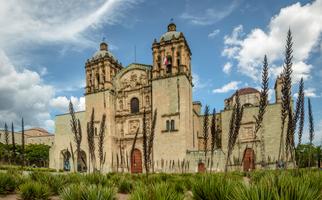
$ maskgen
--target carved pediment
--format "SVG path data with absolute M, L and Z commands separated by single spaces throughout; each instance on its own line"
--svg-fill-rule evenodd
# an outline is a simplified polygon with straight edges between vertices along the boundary
M 120 80 L 118 86 L 119 84 L 119 90 L 130 90 L 135 89 L 140 87 L 145 86 L 148 84 L 148 78 L 146 72 L 141 70 L 133 70 L 123 75 Z

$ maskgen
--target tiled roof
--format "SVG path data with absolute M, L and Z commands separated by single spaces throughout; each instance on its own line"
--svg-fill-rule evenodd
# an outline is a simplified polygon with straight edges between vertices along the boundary
M 242 95 L 254 93 L 259 93 L 259 91 L 257 89 L 249 87 L 245 88 L 243 88 L 238 90 L 239 95 Z
M 249 87 L 245 87 L 247 88 L 242 88 L 238 90 L 239 97 L 241 95 L 243 95 L 255 93 L 259 93 L 259 91 L 257 89 Z M 234 96 L 236 95 L 236 91 L 232 96 L 227 99 L 230 99 Z
M 181 33 L 181 32 L 174 31 L 170 31 L 165 33 L 160 37 L 160 42 L 162 39 L 162 37 L 164 41 L 168 41 L 172 39 L 173 35 L 175 38 L 179 38 L 179 37 Z

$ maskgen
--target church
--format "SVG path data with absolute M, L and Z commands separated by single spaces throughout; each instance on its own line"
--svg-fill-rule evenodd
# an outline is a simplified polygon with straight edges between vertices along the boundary
M 90 119 L 93 107 L 95 111 L 95 144 L 98 144 L 98 132 L 102 115 L 106 113 L 106 123 L 104 147 L 105 159 L 102 172 L 123 172 L 140 173 L 144 171 L 143 162 L 142 136 L 143 110 L 146 114 L 148 129 L 151 125 L 153 111 L 157 110 L 154 142 L 152 154 L 153 160 L 153 171 L 173 173 L 180 172 L 197 172 L 208 170 L 223 171 L 227 152 L 229 125 L 232 109 L 235 102 L 236 93 L 224 101 L 225 107 L 216 114 L 216 122 L 220 135 L 220 140 L 213 156 L 213 164 L 209 165 L 209 152 L 206 159 L 204 155 L 203 136 L 203 121 L 202 106 L 200 102 L 192 102 L 192 68 L 191 64 L 192 52 L 183 32 L 178 32 L 175 23 L 170 23 L 165 33 L 160 36 L 159 40 L 155 39 L 152 45 L 153 64 L 132 63 L 125 68 L 110 51 L 107 43 L 101 42 L 99 49 L 85 64 L 86 81 L 85 96 L 86 107 L 85 111 L 77 112 L 76 117 L 81 121 L 83 137 L 81 144 L 81 156 L 73 161 L 71 156 L 76 154 L 76 146 L 70 124 L 71 117 L 69 113 L 57 115 L 55 119 L 55 136 L 54 143 L 50 151 L 50 168 L 65 171 L 73 171 L 77 167 L 77 171 L 89 171 L 89 155 L 86 130 L 86 126 Z M 243 88 L 238 91 L 241 103 L 245 107 L 239 135 L 229 163 L 229 170 L 248 170 L 261 168 L 261 162 L 264 158 L 269 167 L 273 168 L 278 158 L 280 140 L 280 126 L 281 80 L 277 78 L 275 86 L 275 101 L 269 104 L 263 120 L 263 125 L 258 135 L 254 136 L 255 122 L 254 116 L 258 114 L 259 96 L 259 91 L 253 88 Z M 137 130 L 139 130 L 135 148 L 131 155 L 132 144 Z M 95 151 L 98 159 L 97 146 Z

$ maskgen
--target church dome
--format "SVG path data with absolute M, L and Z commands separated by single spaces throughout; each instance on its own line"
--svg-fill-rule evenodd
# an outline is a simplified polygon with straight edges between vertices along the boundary
M 181 32 L 176 31 L 176 25 L 174 23 L 170 23 L 168 26 L 168 31 L 165 33 L 160 37 L 160 41 L 162 40 L 167 41 L 171 40 L 173 37 L 178 38 L 179 38 L 179 37 L 181 33 Z
M 104 42 L 103 41 L 100 45 L 100 49 L 96 52 L 94 54 L 92 57 L 93 60 L 94 58 L 94 60 L 99 58 L 107 56 L 111 57 L 115 59 L 115 56 L 109 51 L 108 50 L 108 45 Z

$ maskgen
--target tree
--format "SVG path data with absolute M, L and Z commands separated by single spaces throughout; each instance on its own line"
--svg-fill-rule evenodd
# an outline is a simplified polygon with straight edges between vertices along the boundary
M 205 161 L 206 163 L 207 150 L 209 149 L 207 148 L 208 146 L 209 129 L 209 106 L 207 105 L 206 104 L 204 113 L 203 128 L 203 138 L 204 148 Z
M 211 138 L 211 167 L 210 167 L 212 171 L 213 163 L 213 156 L 215 148 L 219 148 L 218 147 L 218 146 L 216 147 L 216 141 L 217 143 L 216 139 L 218 138 L 218 133 L 216 125 L 216 111 L 214 108 L 213 110 L 211 124 L 211 130 L 210 128 Z
M 49 152 L 50 146 L 42 144 L 28 144 L 30 145 L 26 145 L 25 153 L 26 153 L 25 157 L 29 165 L 35 165 L 39 167 L 44 167 L 48 165 L 49 157 Z
M 106 114 L 103 114 L 102 119 L 100 124 L 99 141 L 98 149 L 99 155 L 100 166 L 100 170 L 101 172 L 104 162 L 105 164 L 104 153 L 104 149 L 105 133 L 105 128 L 106 128 L 105 124 L 106 118 Z
M 21 156 L 22 154 L 22 165 L 24 168 L 25 162 L 25 140 L 24 125 L 24 121 L 22 117 L 22 129 L 21 138 L 22 136 L 21 141 L 22 145 L 21 146 L 22 152 Z
M 152 153 L 154 141 L 155 130 L 157 115 L 157 110 L 154 111 L 151 129 L 149 130 L 147 130 L 147 124 L 146 111 L 144 108 L 143 115 L 142 126 L 143 144 L 144 165 L 146 172 L 147 177 L 149 172 L 152 164 Z M 132 146 L 132 154 L 134 150 L 134 146 Z M 136 142 L 136 137 L 135 140 Z M 149 131 L 149 135 L 148 133 Z
M 320 148 L 322 147 L 315 147 L 314 145 L 310 145 L 309 143 L 307 144 L 300 144 L 300 145 L 296 147 L 296 154 L 297 162 L 298 166 L 302 168 L 305 167 L 314 167 L 316 162 L 318 165 L 319 160 Z
M 238 91 L 236 91 L 235 96 L 235 104 L 233 108 L 231 117 L 230 122 L 228 139 L 227 156 L 225 167 L 225 172 L 229 171 L 228 170 L 228 163 L 234 147 L 236 143 L 236 141 L 238 137 L 243 114 L 243 106 L 241 106 L 240 102 L 239 95 Z
M 152 124 L 149 136 L 148 143 L 148 151 L 149 165 L 151 166 L 153 161 L 152 158 L 152 154 L 154 143 L 155 128 L 156 124 L 157 116 L 157 109 L 155 109 L 154 112 L 153 117 Z M 153 167 L 152 170 L 154 170 Z
M 14 127 L 13 122 L 11 127 L 12 141 L 12 156 L 13 162 L 16 162 L 16 147 L 15 140 Z
M 303 131 L 304 125 L 304 119 L 305 113 L 304 109 L 305 100 L 304 95 L 305 97 L 304 90 L 304 82 L 302 77 L 301 80 L 299 84 L 299 88 L 298 95 L 296 103 L 296 107 L 294 120 L 295 128 L 297 125 L 298 119 L 299 121 L 298 139 L 298 146 L 301 144 Z
M 75 113 L 72 102 L 70 100 L 69 105 L 69 110 L 71 117 L 70 123 L 72 132 L 74 135 L 74 139 L 76 146 L 77 161 L 80 157 L 81 153 L 81 148 L 82 134 L 80 120 L 76 118 Z
M 309 97 L 308 100 L 308 108 L 309 124 L 309 142 L 310 146 L 313 146 L 314 134 L 314 121 L 313 116 L 311 102 Z M 309 166 L 311 166 L 311 160 L 310 158 L 309 161 Z M 311 159 L 311 151 L 310 153 L 310 157 Z
M 148 176 L 149 170 L 149 165 L 148 167 L 149 162 L 148 155 L 148 148 L 147 144 L 148 140 L 146 123 L 146 111 L 144 108 L 143 115 L 143 119 L 142 123 L 143 123 L 142 129 L 143 139 L 143 149 L 144 161 L 144 165 L 146 172 L 147 176 Z
M 133 155 L 133 153 L 135 149 L 137 139 L 139 131 L 139 127 L 138 126 L 136 133 L 135 132 L 135 137 L 134 137 L 131 150 L 130 155 L 130 157 L 131 161 L 132 161 Z M 134 162 L 132 162 L 130 162 L 132 163 Z
M 288 116 L 292 115 L 288 113 L 291 112 L 291 98 L 292 70 L 293 48 L 292 35 L 291 31 L 289 28 L 287 35 L 285 55 L 285 57 L 282 74 L 281 75 L 282 79 L 282 83 L 281 94 L 282 92 L 281 101 L 281 130 L 280 145 L 278 159 L 282 161 L 284 161 L 284 155 L 285 157 L 284 150 L 286 144 L 286 148 L 287 148 L 291 145 L 289 145 L 292 133 L 293 132 L 289 131 L 288 132 L 286 136 L 286 143 L 285 145 L 284 142 L 284 132 L 286 120 Z M 287 124 L 291 126 L 291 122 Z M 289 128 L 286 129 L 289 130 Z
M 255 128 L 254 137 L 257 138 L 257 134 L 260 129 L 262 126 L 262 124 L 265 112 L 266 112 L 266 108 L 268 104 L 268 93 L 269 89 L 268 85 L 269 81 L 268 66 L 267 56 L 265 55 L 264 57 L 262 73 L 262 83 L 260 95 L 259 109 L 258 112 L 257 117 L 255 117 Z M 261 141 L 260 145 L 261 149 L 262 165 L 265 166 L 265 142 L 264 138 L 265 139 L 263 132 L 261 135 Z
M 4 134 L 5 144 L 8 145 L 9 145 L 9 133 L 7 124 L 5 122 L 5 130 Z
M 94 121 L 94 108 L 92 108 L 92 111 L 90 120 L 87 124 L 87 136 L 89 152 L 90 159 L 88 159 L 92 162 L 93 170 L 94 171 L 96 171 L 96 164 L 95 147 L 94 136 L 95 132 Z

